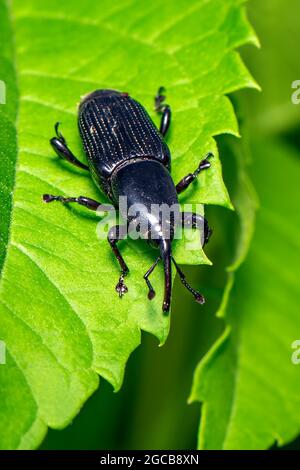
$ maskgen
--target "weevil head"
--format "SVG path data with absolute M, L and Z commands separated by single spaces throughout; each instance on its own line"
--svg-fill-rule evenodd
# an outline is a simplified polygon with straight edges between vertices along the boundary
M 179 223 L 181 217 L 179 205 L 177 204 L 170 206 L 167 204 L 163 204 L 158 207 L 152 208 L 153 210 L 149 213 L 145 214 L 145 219 L 147 223 L 145 225 L 146 229 L 144 232 L 143 236 L 147 241 L 149 245 L 155 248 L 160 248 L 163 241 L 168 241 L 172 242 L 174 238 L 176 228 Z
M 132 159 L 119 166 L 113 175 L 111 183 L 114 200 L 118 204 L 121 218 L 127 222 L 129 237 L 145 239 L 152 246 L 159 249 L 161 258 L 163 262 L 165 279 L 164 288 L 163 312 L 167 315 L 170 309 L 172 281 L 171 270 L 171 245 L 174 238 L 176 227 L 181 224 L 181 214 L 175 185 L 167 168 L 159 161 L 152 157 Z
M 171 267 L 172 253 L 172 243 L 177 221 L 180 215 L 178 204 L 173 210 L 167 205 L 155 214 L 146 211 L 142 215 L 144 222 L 139 227 L 139 234 L 142 238 L 146 239 L 149 245 L 160 250 L 160 257 L 163 262 L 164 276 L 164 297 L 162 307 L 163 314 L 167 316 L 170 310 L 172 287 L 172 271 Z

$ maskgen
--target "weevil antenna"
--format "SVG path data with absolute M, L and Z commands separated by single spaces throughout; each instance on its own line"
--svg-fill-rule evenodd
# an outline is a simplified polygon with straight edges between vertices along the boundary
M 201 294 L 190 286 L 190 285 L 186 280 L 185 276 L 181 269 L 180 269 L 178 265 L 173 257 L 171 257 L 172 260 L 182 283 L 186 288 L 194 297 L 197 302 L 201 304 L 203 304 L 205 303 L 205 299 L 202 294 Z
M 171 241 L 163 238 L 160 242 L 160 247 L 161 259 L 163 260 L 164 268 L 165 279 L 163 307 L 162 308 L 164 315 L 168 315 L 169 313 L 171 300 L 172 282 L 171 258 Z

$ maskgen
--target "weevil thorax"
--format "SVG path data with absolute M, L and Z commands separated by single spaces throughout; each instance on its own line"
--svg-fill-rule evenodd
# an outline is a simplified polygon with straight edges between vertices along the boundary
M 149 157 L 149 159 L 137 159 L 126 162 L 119 167 L 114 173 L 112 180 L 112 191 L 115 201 L 119 208 L 122 219 L 128 221 L 128 231 L 130 237 L 146 239 L 152 246 L 159 247 L 161 240 L 173 240 L 175 230 L 180 218 L 180 212 L 176 189 L 168 169 L 161 163 Z

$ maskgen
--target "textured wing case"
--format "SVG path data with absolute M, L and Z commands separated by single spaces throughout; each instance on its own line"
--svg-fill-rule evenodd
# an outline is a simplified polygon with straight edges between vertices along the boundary
M 111 90 L 97 90 L 86 97 L 80 104 L 78 121 L 80 133 L 94 179 L 99 186 L 107 192 L 107 181 L 115 168 L 121 163 L 129 159 L 150 157 L 163 162 L 170 159 L 169 150 L 145 109 L 137 102 L 124 93 Z

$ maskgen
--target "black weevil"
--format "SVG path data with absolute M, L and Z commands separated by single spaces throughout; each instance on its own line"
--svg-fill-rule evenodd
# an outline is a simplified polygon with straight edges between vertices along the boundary
M 129 207 L 135 204 L 142 205 L 143 209 L 139 212 L 138 227 L 140 236 L 160 250 L 160 255 L 144 276 L 149 290 L 148 296 L 150 300 L 156 295 L 148 277 L 159 261 L 163 259 L 165 278 L 163 312 L 168 315 L 171 299 L 171 262 L 173 262 L 182 282 L 200 304 L 205 302 L 204 297 L 188 284 L 183 273 L 172 256 L 171 246 L 176 226 L 180 225 L 203 230 L 203 244 L 207 242 L 211 233 L 206 220 L 196 213 L 179 211 L 178 194 L 185 190 L 197 177 L 201 171 L 210 167 L 211 152 L 200 163 L 196 170 L 186 176 L 175 186 L 170 174 L 171 157 L 169 149 L 164 139 L 169 127 L 171 118 L 171 109 L 164 101 L 163 88 L 161 86 L 155 99 L 155 110 L 162 114 L 159 132 L 142 105 L 128 95 L 114 90 L 97 90 L 84 97 L 79 106 L 78 123 L 81 136 L 88 161 L 88 166 L 79 161 L 69 149 L 65 139 L 58 129 L 58 122 L 55 126 L 56 136 L 49 140 L 57 155 L 82 169 L 90 171 L 95 183 L 109 198 L 117 209 L 120 196 L 127 197 Z M 123 214 L 126 223 L 111 228 L 108 233 L 108 241 L 120 265 L 121 273 L 116 289 L 120 296 L 128 291 L 123 279 L 130 272 L 116 244 L 126 236 L 128 227 L 133 218 L 127 214 Z M 68 197 L 43 194 L 43 202 L 59 201 L 63 203 L 75 202 L 94 211 L 102 204 L 87 197 Z M 150 212 L 152 204 L 172 206 L 173 215 L 160 213 L 155 216 Z

